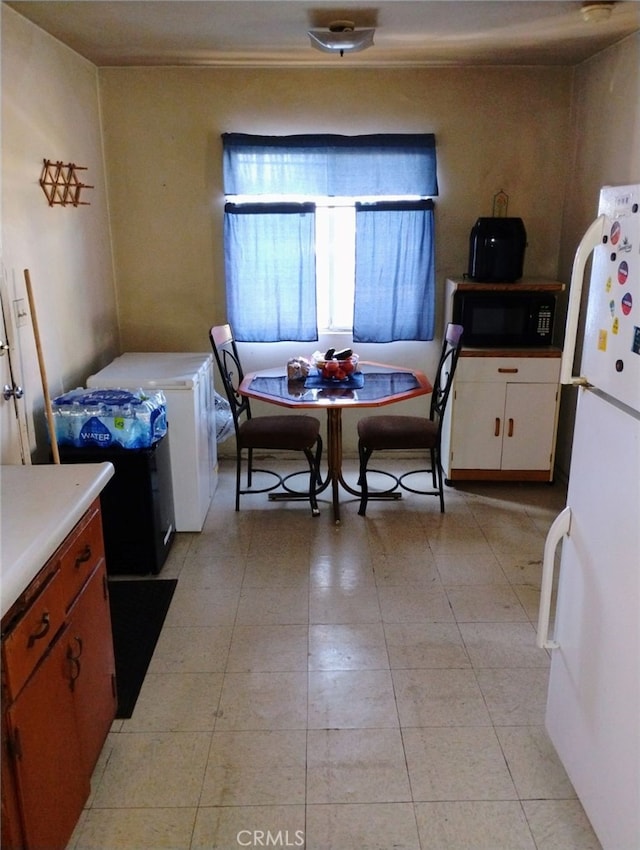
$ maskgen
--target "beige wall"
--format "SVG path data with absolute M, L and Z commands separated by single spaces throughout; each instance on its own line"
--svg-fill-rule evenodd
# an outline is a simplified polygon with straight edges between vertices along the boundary
M 466 271 L 469 232 L 477 217 L 492 214 L 492 196 L 502 188 L 510 197 L 509 214 L 523 217 L 528 233 L 525 273 L 553 277 L 557 274 L 566 167 L 570 151 L 570 106 L 572 70 L 564 68 L 491 68 L 420 70 L 252 70 L 246 69 L 101 69 L 100 82 L 105 131 L 105 145 L 122 343 L 129 350 L 200 350 L 208 344 L 208 325 L 225 320 L 222 235 L 221 133 L 228 131 L 270 134 L 329 132 L 349 134 L 383 132 L 432 132 L 436 133 L 440 192 L 436 205 L 436 254 L 438 287 L 438 324 L 442 322 L 442 292 L 445 276 Z M 360 356 L 381 361 L 417 364 L 432 374 L 441 342 L 359 347 Z M 295 345 L 261 346 L 244 346 L 243 355 L 247 369 L 284 363 L 289 355 L 312 353 Z M 345 449 L 355 450 L 354 429 L 346 415 Z M 421 412 L 425 406 L 420 401 L 402 406 L 405 412 Z M 323 337 L 317 346 L 324 350 L 332 340 Z
M 190 348 L 206 339 L 207 324 L 225 318 L 222 240 L 221 132 L 229 131 L 280 134 L 307 132 L 365 133 L 380 132 L 436 132 L 440 191 L 436 207 L 438 279 L 466 270 L 469 231 L 478 215 L 491 215 L 493 194 L 503 188 L 510 196 L 509 214 L 524 217 L 529 237 L 525 271 L 550 277 L 556 275 L 567 157 L 570 151 L 569 128 L 572 72 L 568 69 L 362 70 L 233 70 L 163 69 L 101 69 L 100 80 L 122 340 L 125 348 Z
M 640 32 L 579 66 L 576 70 L 573 104 L 573 123 L 572 134 L 574 150 L 565 202 L 559 271 L 562 279 L 569 281 L 574 253 L 584 231 L 597 214 L 599 191 L 601 186 L 640 183 Z M 558 443 L 558 461 L 562 471 L 568 474 L 576 398 L 576 390 L 567 387 L 563 390 Z M 583 296 L 588 292 L 585 285 Z
M 2 4 L 2 69 L 2 261 L 8 302 L 25 297 L 24 269 L 29 269 L 49 386 L 52 396 L 79 385 L 99 362 L 116 354 L 119 345 L 104 170 L 96 68 Z M 47 448 L 42 389 L 31 322 L 19 328 L 18 346 L 11 353 L 13 365 L 20 368 L 32 448 L 37 458 L 46 458 Z M 95 188 L 84 190 L 80 199 L 89 201 L 90 206 L 50 207 L 39 182 L 44 158 L 88 167 L 79 179 Z M 2 462 L 17 461 L 18 432 L 15 423 L 6 419 L 10 406 L 2 400 Z

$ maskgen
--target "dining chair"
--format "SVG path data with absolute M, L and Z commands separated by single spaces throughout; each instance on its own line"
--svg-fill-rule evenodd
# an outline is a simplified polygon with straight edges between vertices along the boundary
M 439 496 L 441 513 L 445 511 L 441 455 L 441 437 L 444 414 L 460 352 L 463 330 L 462 326 L 449 323 L 447 327 L 431 396 L 429 417 L 398 415 L 371 416 L 360 419 L 358 423 L 359 483 L 361 494 L 358 514 L 365 517 L 368 499 L 388 498 L 400 488 L 414 493 Z M 408 450 L 428 450 L 430 457 L 430 468 L 411 470 L 400 476 L 381 470 L 367 469 L 373 451 Z M 385 490 L 370 493 L 367 478 L 367 472 L 374 472 L 394 478 L 393 486 Z M 422 490 L 410 486 L 405 480 L 412 475 L 431 472 L 433 490 Z
M 209 336 L 224 389 L 231 408 L 236 440 L 236 491 L 235 510 L 239 511 L 241 495 L 269 492 L 270 498 L 293 499 L 308 498 L 313 516 L 318 516 L 317 489 L 321 482 L 320 467 L 322 452 L 322 442 L 319 419 L 308 415 L 275 415 L 253 416 L 249 399 L 238 392 L 238 388 L 244 377 L 236 342 L 230 324 L 210 327 Z M 296 451 L 304 453 L 309 467 L 309 484 L 308 491 L 293 490 L 287 483 L 288 479 L 300 473 L 294 472 L 284 476 L 272 470 L 255 468 L 253 454 L 255 450 Z M 268 486 L 260 488 L 252 487 L 253 473 L 260 473 L 275 477 L 276 481 Z M 246 488 L 241 487 L 241 474 L 244 450 L 247 454 L 247 467 Z M 275 494 L 271 492 L 280 486 L 281 492 Z

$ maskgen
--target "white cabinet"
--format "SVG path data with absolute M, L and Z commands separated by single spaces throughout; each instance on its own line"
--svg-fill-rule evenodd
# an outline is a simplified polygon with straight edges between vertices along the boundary
M 459 360 L 443 429 L 442 460 L 446 480 L 552 480 L 553 472 L 559 392 L 560 352 L 553 350 L 522 356 L 522 352 L 480 352 L 464 349 Z
M 139 387 L 164 391 L 169 429 L 169 444 L 176 532 L 201 532 L 217 483 L 218 474 L 212 353 L 130 352 L 123 354 L 102 370 L 87 379 L 87 386 L 93 388 Z

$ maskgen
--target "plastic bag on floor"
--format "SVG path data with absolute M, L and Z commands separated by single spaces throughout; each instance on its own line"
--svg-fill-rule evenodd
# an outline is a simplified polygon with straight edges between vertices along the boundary
M 217 443 L 221 443 L 234 433 L 234 428 L 233 417 L 229 402 L 216 392 L 214 391 L 215 418 L 216 432 L 216 439 Z

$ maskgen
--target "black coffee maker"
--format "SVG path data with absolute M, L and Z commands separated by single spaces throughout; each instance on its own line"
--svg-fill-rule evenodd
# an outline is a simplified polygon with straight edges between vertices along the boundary
M 480 217 L 471 230 L 469 252 L 468 277 L 477 282 L 509 283 L 518 281 L 522 277 L 526 242 L 526 231 L 521 218 L 499 217 Z

